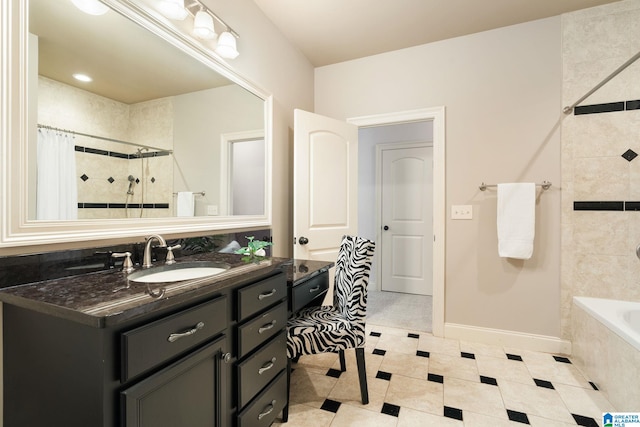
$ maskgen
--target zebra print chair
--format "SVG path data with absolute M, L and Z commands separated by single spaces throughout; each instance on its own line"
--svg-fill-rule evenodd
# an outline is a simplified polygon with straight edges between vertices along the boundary
M 352 236 L 343 236 L 335 268 L 334 297 L 333 306 L 310 307 L 302 310 L 290 318 L 287 324 L 287 341 L 288 373 L 290 378 L 292 360 L 297 360 L 299 356 L 329 352 L 338 352 L 341 371 L 345 371 L 344 349 L 354 348 L 356 353 L 362 403 L 368 404 L 368 390 L 367 386 L 364 353 L 367 288 L 375 243 L 363 238 Z M 283 413 L 283 421 L 287 420 L 288 404 Z

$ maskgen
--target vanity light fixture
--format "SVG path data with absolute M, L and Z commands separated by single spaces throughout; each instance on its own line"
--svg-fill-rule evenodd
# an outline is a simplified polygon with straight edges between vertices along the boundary
M 165 16 L 170 19 L 177 20 L 183 20 L 188 16 L 188 12 L 184 4 L 184 0 L 161 0 L 158 6 L 159 11 Z
M 225 58 L 234 59 L 239 55 L 236 45 L 236 39 L 229 31 L 225 31 L 219 37 L 217 46 L 215 50 L 219 55 Z
M 215 39 L 216 35 L 212 16 L 205 11 L 204 7 L 202 7 L 195 15 L 194 19 L 193 32 L 195 36 L 202 39 L 209 40 Z
M 237 47 L 237 40 L 240 36 L 218 16 L 208 8 L 199 0 L 159 0 L 157 8 L 165 17 L 174 20 L 184 20 L 187 15 L 191 15 L 193 19 L 193 35 L 198 38 L 204 40 L 215 40 L 217 36 L 214 24 L 214 19 L 220 23 L 226 29 L 219 37 L 214 51 L 220 56 L 224 58 L 235 59 L 239 54 Z
M 103 3 L 98 0 L 71 0 L 74 5 L 79 9 L 84 12 L 91 15 L 96 15 L 96 16 L 105 14 L 109 11 L 109 7 Z

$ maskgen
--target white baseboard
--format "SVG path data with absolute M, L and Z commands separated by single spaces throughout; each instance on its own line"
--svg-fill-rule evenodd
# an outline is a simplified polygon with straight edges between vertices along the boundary
M 444 334 L 445 338 L 449 338 L 482 343 L 493 345 L 557 354 L 571 354 L 571 342 L 556 337 L 524 333 L 520 332 L 449 323 L 445 323 L 444 330 Z

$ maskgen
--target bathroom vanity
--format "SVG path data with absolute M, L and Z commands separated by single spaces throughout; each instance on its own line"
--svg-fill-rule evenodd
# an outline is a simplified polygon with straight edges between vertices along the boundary
M 285 406 L 287 395 L 286 360 L 287 282 L 293 288 L 292 260 L 274 259 L 245 263 L 236 255 L 218 254 L 200 254 L 189 260 L 212 260 L 228 263 L 231 268 L 221 275 L 172 283 L 142 284 L 127 280 L 125 273 L 113 270 L 7 288 L 0 291 L 0 299 L 3 303 L 4 349 L 4 426 L 126 427 L 199 426 L 269 426 Z M 306 272 L 311 276 L 326 276 L 326 268 Z

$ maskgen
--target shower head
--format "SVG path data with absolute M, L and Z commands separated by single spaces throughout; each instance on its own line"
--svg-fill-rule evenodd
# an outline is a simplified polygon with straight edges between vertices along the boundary
M 136 180 L 134 176 L 133 175 L 129 175 L 128 178 L 129 184 L 127 192 L 127 195 L 133 195 L 134 193 L 133 189 L 136 183 Z

